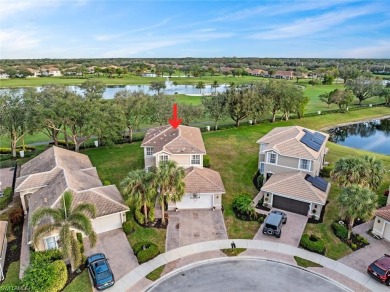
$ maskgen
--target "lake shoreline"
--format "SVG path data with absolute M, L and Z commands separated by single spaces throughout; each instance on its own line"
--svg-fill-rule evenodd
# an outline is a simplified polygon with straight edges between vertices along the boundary
M 360 123 L 373 121 L 375 120 L 390 119 L 390 115 L 386 115 L 375 118 L 371 118 L 355 121 L 344 123 L 334 125 L 325 127 L 320 129 L 322 131 L 328 131 L 335 128 L 347 126 L 355 124 L 359 124 Z

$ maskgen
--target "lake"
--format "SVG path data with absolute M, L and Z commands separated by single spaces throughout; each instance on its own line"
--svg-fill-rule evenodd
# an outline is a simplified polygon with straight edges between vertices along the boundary
M 335 128 L 329 130 L 330 137 L 330 141 L 346 146 L 352 147 L 383 154 L 390 155 L 390 120 L 388 117 L 387 119 L 375 120 L 348 125 Z
M 121 85 L 107 86 L 103 96 L 106 99 L 112 99 L 118 91 L 122 90 L 137 91 L 141 91 L 150 94 L 155 94 L 157 91 L 151 91 L 149 85 L 144 84 L 142 85 Z M 172 95 L 176 93 L 179 94 L 200 94 L 199 89 L 195 88 L 195 85 L 176 85 L 170 84 L 172 85 L 168 85 L 166 89 L 161 91 L 165 94 L 169 94 Z M 210 86 L 212 85 L 206 85 L 206 87 L 202 90 L 202 94 L 207 94 L 214 93 L 215 89 Z M 83 90 L 78 86 L 66 86 L 70 89 L 77 92 L 82 94 Z M 217 89 L 217 92 L 224 92 L 229 86 L 225 84 L 221 84 Z M 0 89 L 1 94 L 9 89 L 4 88 Z M 36 86 L 37 90 L 41 90 L 42 87 L 37 87 Z M 18 90 L 23 90 L 23 87 Z

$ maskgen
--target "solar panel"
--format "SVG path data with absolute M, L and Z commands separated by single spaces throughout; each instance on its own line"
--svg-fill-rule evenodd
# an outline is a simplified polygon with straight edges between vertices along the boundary
M 305 176 L 305 180 L 309 181 L 313 186 L 319 189 L 324 192 L 326 192 L 328 186 L 328 182 L 322 178 L 317 176 L 318 177 L 314 177 L 308 174 Z
M 318 152 L 326 138 L 325 136 L 320 133 L 316 132 L 313 134 L 307 130 L 304 129 L 305 134 L 301 139 L 300 141 L 308 147 Z

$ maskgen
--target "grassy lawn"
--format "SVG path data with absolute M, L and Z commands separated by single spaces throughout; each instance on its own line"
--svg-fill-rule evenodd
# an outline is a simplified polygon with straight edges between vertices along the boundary
M 19 275 L 20 265 L 20 261 L 15 261 L 17 262 L 12 262 L 9 267 L 6 275 L 4 281 L 1 283 L 0 288 L 0 292 L 2 289 L 2 287 L 10 285 L 11 286 L 16 286 L 20 285 Z
M 247 250 L 244 248 L 233 248 L 235 249 L 230 248 L 228 249 L 222 249 L 220 250 L 228 256 L 231 257 L 236 256 L 245 251 Z
M 87 292 L 92 291 L 92 288 L 88 273 L 87 269 L 86 271 L 85 269 L 80 275 L 73 279 L 73 280 L 70 284 L 65 287 L 63 291 L 66 292 Z
M 147 275 L 145 277 L 150 280 L 153 281 L 154 281 L 160 278 L 161 277 L 161 273 L 162 273 L 165 267 L 165 265 L 162 266 L 154 270 Z
M 302 258 L 297 256 L 294 256 L 295 262 L 296 260 L 297 265 L 305 268 L 310 267 L 324 267 L 321 265 L 308 260 Z

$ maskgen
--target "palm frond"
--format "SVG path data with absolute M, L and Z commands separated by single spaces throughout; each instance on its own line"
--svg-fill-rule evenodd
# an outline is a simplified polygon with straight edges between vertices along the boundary
M 70 226 L 69 224 L 65 224 L 61 229 L 59 234 L 61 246 L 62 253 L 64 257 L 64 258 L 68 258 L 71 254 L 71 235 Z
M 81 213 L 73 213 L 75 214 L 71 214 L 69 218 L 69 222 L 72 227 L 81 231 L 88 235 L 92 232 L 93 232 L 93 229 L 91 221 L 85 214 Z
M 71 234 L 70 242 L 71 248 L 70 256 L 72 261 L 73 261 L 73 265 L 75 268 L 80 266 L 81 264 L 81 260 L 82 256 L 80 250 L 80 245 L 76 238 L 74 231 L 72 231 Z
M 35 226 L 45 217 L 50 217 L 56 222 L 60 221 L 62 216 L 61 217 L 61 213 L 58 209 L 54 209 L 46 207 L 43 207 L 38 209 L 33 213 L 31 221 L 32 225 Z
M 72 192 L 68 191 L 63 194 L 63 200 L 64 208 L 68 217 L 71 212 L 71 209 L 73 201 L 73 196 Z
M 89 236 L 90 246 L 91 248 L 95 246 L 97 241 L 97 236 L 95 232 L 93 230 Z
M 96 216 L 96 209 L 95 205 L 88 203 L 80 203 L 72 210 L 72 214 L 77 213 L 82 213 L 87 215 L 92 218 L 95 218 Z
M 47 234 L 57 229 L 58 227 L 58 225 L 52 224 L 47 224 L 45 225 L 39 226 L 38 228 L 33 231 L 33 243 L 35 247 L 38 246 L 39 241 L 42 237 L 42 236 Z

